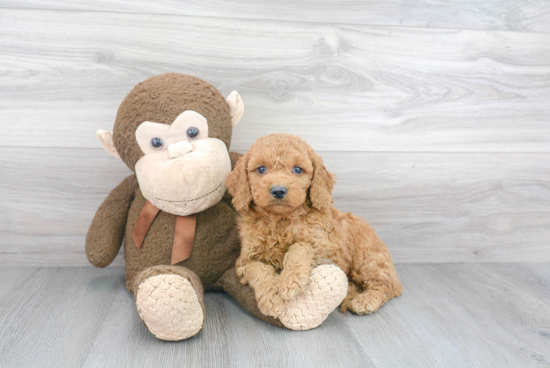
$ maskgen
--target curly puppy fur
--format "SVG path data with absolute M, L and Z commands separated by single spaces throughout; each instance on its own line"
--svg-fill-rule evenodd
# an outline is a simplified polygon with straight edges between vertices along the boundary
M 283 308 L 285 299 L 291 299 L 302 293 L 308 283 L 313 264 L 320 259 L 330 259 L 345 272 L 349 280 L 348 293 L 341 306 L 342 313 L 349 310 L 358 314 L 369 314 L 375 312 L 389 299 L 401 295 L 402 289 L 389 251 L 372 228 L 362 219 L 349 213 L 344 213 L 331 206 L 334 178 L 326 169 L 322 160 L 305 141 L 296 136 L 284 134 L 272 134 L 259 139 L 239 161 L 227 180 L 228 189 L 233 196 L 233 204 L 240 214 L 238 221 L 242 245 L 241 254 L 237 261 L 237 273 L 243 284 L 249 284 L 254 290 L 259 309 L 267 316 L 277 317 Z M 271 192 L 273 187 L 286 187 L 286 195 L 279 199 Z

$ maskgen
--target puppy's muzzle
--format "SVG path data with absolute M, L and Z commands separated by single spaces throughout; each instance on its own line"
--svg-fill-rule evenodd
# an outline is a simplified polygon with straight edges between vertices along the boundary
M 277 186 L 273 186 L 270 191 L 273 197 L 277 199 L 281 199 L 285 197 L 288 191 L 286 187 Z

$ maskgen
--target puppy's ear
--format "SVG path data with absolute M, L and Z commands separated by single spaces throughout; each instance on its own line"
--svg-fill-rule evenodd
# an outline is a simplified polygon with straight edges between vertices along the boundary
M 335 181 L 332 174 L 327 171 L 324 165 L 322 158 L 312 150 L 310 152 L 310 158 L 312 159 L 314 171 L 309 191 L 310 199 L 313 207 L 320 210 L 329 206 L 333 202 L 332 193 Z
M 248 153 L 239 159 L 233 171 L 229 175 L 226 182 L 229 192 L 233 197 L 232 203 L 237 211 L 242 211 L 248 209 L 249 205 L 252 201 L 252 197 L 250 185 L 248 179 L 248 168 L 247 170 L 249 155 Z

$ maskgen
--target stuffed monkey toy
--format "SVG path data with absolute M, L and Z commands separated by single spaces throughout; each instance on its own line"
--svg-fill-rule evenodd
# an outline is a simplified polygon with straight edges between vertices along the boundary
M 234 127 L 239 123 L 244 111 L 243 101 L 235 90 L 226 98 L 213 86 L 199 78 L 182 74 L 170 73 L 152 77 L 137 85 L 126 97 L 119 107 L 113 132 L 99 130 L 97 136 L 104 148 L 114 157 L 123 161 L 134 174 L 126 178 L 111 192 L 97 211 L 86 236 L 86 254 L 90 263 L 97 267 L 106 267 L 114 260 L 124 239 L 125 270 L 128 290 L 134 295 L 138 313 L 145 326 L 159 339 L 176 341 L 186 339 L 198 333 L 203 327 L 205 316 L 203 291 L 222 290 L 228 292 L 235 300 L 253 315 L 273 325 L 294 329 L 310 329 L 320 324 L 337 305 L 333 305 L 340 296 L 331 296 L 330 291 L 334 278 L 319 278 L 310 284 L 311 289 L 324 290 L 323 296 L 310 292 L 300 299 L 288 303 L 280 318 L 267 317 L 259 311 L 253 290 L 239 282 L 234 267 L 240 252 L 240 243 L 235 221 L 237 214 L 231 203 L 231 197 L 227 194 L 225 181 L 241 154 L 228 151 Z

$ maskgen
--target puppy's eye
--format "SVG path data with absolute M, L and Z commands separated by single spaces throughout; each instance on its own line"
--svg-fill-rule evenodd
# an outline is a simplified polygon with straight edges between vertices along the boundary
M 303 173 L 303 169 L 297 166 L 296 165 L 293 169 L 293 173 L 298 174 L 299 174 Z
M 259 174 L 263 174 L 266 173 L 267 170 L 265 166 L 261 166 L 256 170 Z
M 155 137 L 156 138 L 152 138 L 150 142 L 152 146 L 156 149 L 160 149 L 163 148 L 164 144 L 163 140 L 159 138 Z
M 186 134 L 189 139 L 193 139 L 197 138 L 200 132 L 198 128 L 194 127 L 191 127 L 187 129 Z

